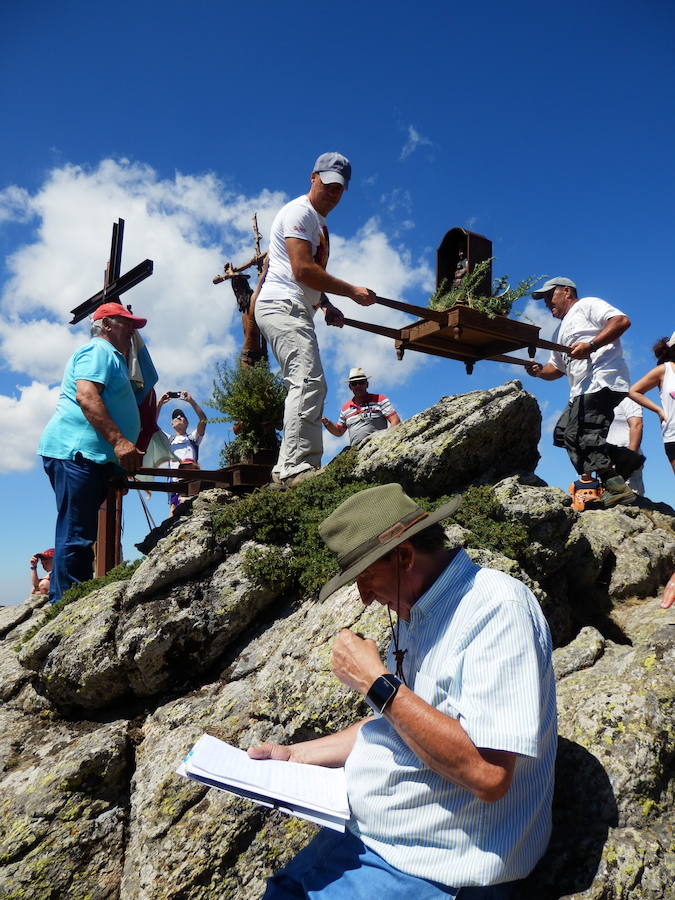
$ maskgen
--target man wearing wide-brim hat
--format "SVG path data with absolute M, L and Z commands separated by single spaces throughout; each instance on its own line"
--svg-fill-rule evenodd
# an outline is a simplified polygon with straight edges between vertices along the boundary
M 389 398 L 382 394 L 376 394 L 368 392 L 369 378 L 361 367 L 354 367 L 350 370 L 347 382 L 354 396 L 342 406 L 337 423 L 333 423 L 326 417 L 322 417 L 321 421 L 328 431 L 335 436 L 343 436 L 347 430 L 351 447 L 358 446 L 373 433 L 399 425 L 401 421 Z
M 249 749 L 250 756 L 345 768 L 351 816 L 345 835 L 323 831 L 288 866 L 269 881 L 264 900 L 286 897 L 336 898 L 381 896 L 391 899 L 458 897 L 462 900 L 506 900 L 543 854 L 550 836 L 554 767 L 557 743 L 555 692 L 549 629 L 536 599 L 523 584 L 503 573 L 476 566 L 462 548 L 448 549 L 440 521 L 458 509 L 457 499 L 428 514 L 395 483 L 361 491 L 344 502 L 318 527 L 322 538 L 337 556 L 340 572 L 319 593 L 322 600 L 354 578 L 364 604 L 379 603 L 398 618 L 385 665 L 375 643 L 345 628 L 337 635 L 333 652 L 333 672 L 342 683 L 361 694 L 376 713 L 336 734 L 288 746 L 267 744 Z

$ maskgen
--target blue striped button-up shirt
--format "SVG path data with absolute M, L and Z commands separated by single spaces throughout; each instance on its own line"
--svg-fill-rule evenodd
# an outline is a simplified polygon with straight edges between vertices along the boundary
M 409 622 L 400 621 L 400 646 L 405 649 L 404 670 L 408 686 L 427 703 L 458 721 L 476 746 L 518 753 L 512 782 L 505 796 L 493 804 L 481 800 L 426 767 L 382 716 L 362 726 L 345 767 L 352 818 L 349 827 L 372 849 L 401 871 L 455 887 L 501 883 L 525 877 L 546 849 L 550 834 L 554 767 L 557 744 L 555 684 L 551 660 L 551 640 L 547 624 L 535 597 L 522 583 L 498 571 L 477 567 L 461 549 L 438 579 L 412 608 Z M 393 648 L 386 664 L 394 672 Z

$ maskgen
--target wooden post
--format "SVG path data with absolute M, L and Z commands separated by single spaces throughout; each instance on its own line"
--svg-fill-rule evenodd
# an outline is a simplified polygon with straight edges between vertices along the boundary
M 97 577 L 101 577 L 121 562 L 121 527 L 122 493 L 113 486 L 108 486 L 106 498 L 99 510 L 98 517 L 98 530 L 96 547 L 95 570 L 93 574 Z

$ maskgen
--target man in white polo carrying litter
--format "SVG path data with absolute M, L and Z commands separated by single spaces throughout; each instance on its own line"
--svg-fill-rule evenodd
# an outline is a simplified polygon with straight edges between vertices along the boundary
M 285 404 L 282 443 L 272 477 L 290 487 L 312 474 L 321 464 L 323 441 L 321 418 L 327 390 L 313 322 L 316 309 L 323 309 L 327 325 L 342 327 L 344 318 L 323 292 L 349 297 L 360 305 L 367 306 L 375 302 L 375 294 L 367 288 L 352 285 L 329 274 L 326 270 L 329 254 L 329 237 L 325 217 L 339 202 L 351 179 L 351 163 L 341 154 L 333 152 L 320 155 L 311 173 L 309 192 L 286 204 L 274 218 L 262 285 L 254 294 L 256 322 L 280 366 L 288 392 Z

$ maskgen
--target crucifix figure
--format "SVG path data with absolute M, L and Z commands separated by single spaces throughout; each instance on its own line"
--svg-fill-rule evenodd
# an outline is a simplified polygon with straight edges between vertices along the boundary
M 262 359 L 267 359 L 267 348 L 266 343 L 259 330 L 254 318 L 254 310 L 251 303 L 253 292 L 249 283 L 249 275 L 244 274 L 245 270 L 254 265 L 258 268 L 259 279 L 262 274 L 266 255 L 261 253 L 260 242 L 261 237 L 257 225 L 257 214 L 253 214 L 253 226 L 255 254 L 250 260 L 241 266 L 235 267 L 228 261 L 224 267 L 224 273 L 213 278 L 213 283 L 217 284 L 229 279 L 236 299 L 238 308 L 241 313 L 244 338 L 243 346 L 240 355 L 240 365 L 245 368 L 254 365 Z
M 113 225 L 110 256 L 105 271 L 103 288 L 83 303 L 71 310 L 73 317 L 70 324 L 76 324 L 95 312 L 104 303 L 119 302 L 119 296 L 129 290 L 151 275 L 153 271 L 153 260 L 146 259 L 123 275 L 120 274 L 124 229 L 124 220 L 120 219 Z M 95 576 L 100 577 L 121 563 L 122 492 L 112 484 L 108 487 L 107 497 L 99 512 L 97 541 L 96 546 Z M 132 310 L 129 304 L 126 309 Z

